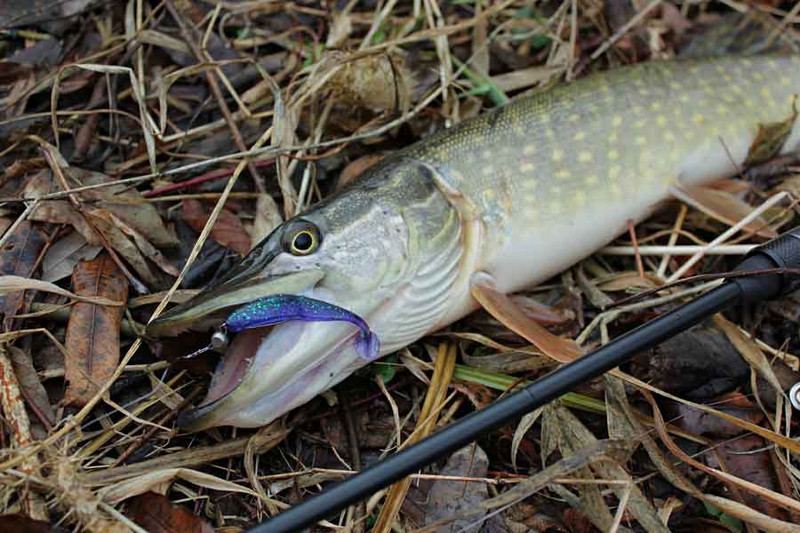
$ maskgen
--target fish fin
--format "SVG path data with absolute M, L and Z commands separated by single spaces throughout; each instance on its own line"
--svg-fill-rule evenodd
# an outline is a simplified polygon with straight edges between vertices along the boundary
M 479 272 L 472 275 L 470 286 L 472 295 L 480 304 L 483 308 L 508 328 L 529 341 L 546 355 L 561 363 L 568 363 L 582 356 L 582 351 L 579 346 L 574 340 L 560 337 L 551 333 L 537 322 L 529 318 L 525 312 L 507 295 L 497 290 L 493 278 L 485 272 Z
M 541 302 L 531 297 L 519 294 L 514 294 L 509 297 L 514 305 L 518 307 L 528 318 L 542 325 L 555 325 L 567 323 L 574 318 L 574 313 L 569 310 L 554 307 Z
M 731 193 L 721 189 L 701 186 L 690 186 L 679 184 L 670 187 L 670 192 L 673 196 L 713 218 L 731 226 L 737 223 L 752 211 L 753 207 Z M 744 226 L 743 230 L 765 238 L 773 238 L 777 236 L 776 232 L 769 227 L 767 222 L 763 217 L 759 216 Z

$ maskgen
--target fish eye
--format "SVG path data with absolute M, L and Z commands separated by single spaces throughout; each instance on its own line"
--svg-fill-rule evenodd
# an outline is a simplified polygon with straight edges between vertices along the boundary
M 308 255 L 314 252 L 318 247 L 320 243 L 320 236 L 316 227 L 311 224 L 306 224 L 291 234 L 291 238 L 286 243 L 285 249 L 293 255 L 298 256 Z

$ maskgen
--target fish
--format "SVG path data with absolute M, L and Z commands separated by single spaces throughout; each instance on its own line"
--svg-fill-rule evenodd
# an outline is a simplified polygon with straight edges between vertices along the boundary
M 216 327 L 237 309 L 274 294 L 295 295 L 330 303 L 362 318 L 380 341 L 379 357 L 390 354 L 482 307 L 556 359 L 565 362 L 581 355 L 580 347 L 571 340 L 555 336 L 518 309 L 508 295 L 540 283 L 585 258 L 654 212 L 664 201 L 676 196 L 706 207 L 711 214 L 736 218 L 736 200 L 707 187 L 716 180 L 737 174 L 769 145 L 768 156 L 790 152 L 800 146 L 794 101 L 800 87 L 800 57 L 772 55 L 653 61 L 599 72 L 543 92 L 521 98 L 436 133 L 380 161 L 339 192 L 279 226 L 215 284 L 185 303 L 174 307 L 148 325 L 145 334 L 153 338 Z M 368 362 L 356 347 L 361 330 L 352 323 L 292 319 L 281 324 L 238 332 L 221 358 L 203 403 L 179 417 L 179 426 L 190 432 L 217 426 L 258 427 L 269 423 L 337 384 Z

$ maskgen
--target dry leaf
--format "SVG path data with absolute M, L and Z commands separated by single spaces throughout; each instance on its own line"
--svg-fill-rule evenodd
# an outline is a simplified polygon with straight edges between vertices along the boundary
M 435 481 L 431 486 L 425 511 L 425 523 L 429 525 L 445 520 L 454 515 L 459 515 L 480 508 L 488 497 L 488 491 L 485 484 L 462 481 L 457 481 L 440 479 Z M 458 450 L 450 457 L 439 475 L 446 476 L 471 477 L 485 477 L 488 470 L 489 460 L 485 451 L 479 446 L 473 443 Z M 469 526 L 482 517 L 486 510 L 467 519 L 456 520 L 436 528 L 436 532 L 445 532 L 458 531 Z
M 532 412 L 525 415 L 520 421 L 515 430 L 512 441 L 511 452 L 512 464 L 515 470 L 517 470 L 517 456 L 519 447 L 526 433 L 535 423 L 542 414 L 543 408 L 540 407 Z
M 28 404 L 33 409 L 38 410 L 38 415 L 44 418 L 48 424 L 52 426 L 55 422 L 55 413 L 50 403 L 49 398 L 45 389 L 34 366 L 30 353 L 27 352 L 15 346 L 9 346 L 8 350 L 11 361 L 20 386 L 21 392 Z
M 81 213 L 67 200 L 52 200 L 41 203 L 29 216 L 33 220 L 72 225 L 90 245 L 99 246 L 104 244 L 98 233 L 99 232 L 108 244 L 128 262 L 142 279 L 152 286 L 158 286 L 160 282 L 149 265 L 146 258 L 150 257 L 170 275 L 174 275 L 174 269 L 154 251 L 150 241 L 158 246 L 171 247 L 177 245 L 177 238 L 167 229 L 155 208 L 149 203 L 134 203 L 142 199 L 138 192 L 125 190 L 122 185 L 116 184 L 73 194 L 76 198 L 83 199 L 92 203 L 81 204 Z M 61 190 L 54 184 L 51 171 L 45 170 L 30 178 L 26 185 L 25 196 L 37 197 Z M 102 174 L 66 167 L 63 169 L 65 177 L 72 181 L 71 186 L 95 185 L 105 183 L 113 183 L 112 179 Z M 145 238 L 136 239 L 142 234 Z M 56 156 L 57 152 L 49 151 Z M 128 237 L 126 232 L 133 236 Z
M 251 496 L 259 497 L 255 491 L 226 480 L 199 471 L 183 468 L 169 468 L 149 472 L 138 476 L 132 479 L 106 486 L 99 491 L 102 495 L 104 500 L 110 503 L 115 504 L 137 495 L 142 494 L 151 490 L 166 489 L 169 483 L 179 479 L 213 490 L 243 493 Z
M 66 332 L 66 346 L 68 357 L 65 362 L 65 375 L 68 385 L 65 397 L 66 404 L 82 406 L 92 398 L 99 387 L 106 383 L 113 373 L 119 361 L 120 324 L 123 312 L 122 307 L 110 307 L 78 302 L 72 309 Z M 126 301 L 128 292 L 128 282 L 111 257 L 104 253 L 94 260 L 79 262 L 73 274 L 73 285 L 77 294 L 95 297 L 99 296 L 118 301 Z
M 128 503 L 127 516 L 150 533 L 214 533 L 214 529 L 210 524 L 190 511 L 186 507 L 172 504 L 166 496 L 152 492 L 146 492 L 133 499 Z
M 108 245 L 130 264 L 146 283 L 152 286 L 160 286 L 159 281 L 143 254 L 133 241 L 127 237 L 115 222 L 113 214 L 105 209 L 95 208 L 85 209 L 86 219 L 91 222 L 92 226 L 103 235 Z M 91 234 L 97 238 L 93 229 Z
M 0 515 L 0 531 L 20 533 L 69 533 L 70 530 L 60 526 L 51 525 L 50 522 L 31 519 L 31 518 L 22 514 L 8 514 L 4 515 Z
M 705 456 L 708 465 L 725 471 L 740 478 L 777 492 L 781 491 L 776 478 L 770 453 L 770 449 L 765 445 L 765 441 L 756 435 L 747 435 L 742 438 L 714 444 L 715 452 Z M 782 520 L 790 520 L 789 515 L 787 511 L 769 500 L 750 493 L 745 492 L 741 494 L 743 503 L 774 518 Z
M 39 225 L 24 220 L 17 227 L 0 251 L 0 274 L 7 274 L 26 277 L 32 274 L 39 256 L 46 242 L 46 235 Z M 0 314 L 7 317 L 24 312 L 23 308 L 24 292 L 16 292 L 11 294 L 0 297 Z
M 260 194 L 257 200 L 255 219 L 250 234 L 253 248 L 262 240 L 268 236 L 275 228 L 283 222 L 283 218 L 277 204 L 270 194 Z
M 82 302 L 93 303 L 99 305 L 118 307 L 125 304 L 124 300 L 113 300 L 103 297 L 95 297 L 75 294 L 52 283 L 46 282 L 39 280 L 8 275 L 10 276 L 0 276 L 0 295 L 19 291 L 30 290 L 37 290 L 57 294 L 75 300 Z
M 48 250 L 43 259 L 41 279 L 48 282 L 56 282 L 70 275 L 80 259 L 94 259 L 101 250 L 102 246 L 90 245 L 79 232 L 73 231 L 66 236 L 57 240 Z
M 212 239 L 222 245 L 242 255 L 248 254 L 250 247 L 250 239 L 241 222 L 230 210 L 222 209 L 210 233 Z M 208 221 L 210 213 L 199 200 L 189 199 L 183 201 L 183 216 L 187 223 L 196 231 L 200 232 Z

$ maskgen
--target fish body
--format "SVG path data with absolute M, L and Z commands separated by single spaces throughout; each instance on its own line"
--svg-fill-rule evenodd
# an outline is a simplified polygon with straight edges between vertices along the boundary
M 694 187 L 739 172 L 762 126 L 792 118 L 794 97 L 800 90 L 800 58 L 770 56 L 650 62 L 593 75 L 544 93 L 523 98 L 434 135 L 384 160 L 339 194 L 278 228 L 217 285 L 151 323 L 148 331 L 154 335 L 168 334 L 265 295 L 289 292 L 327 301 L 363 317 L 379 338 L 384 356 L 468 314 L 478 306 L 469 289 L 477 274 L 491 278 L 497 291 L 510 293 L 543 281 L 611 241 L 625 230 L 627 222 L 645 219 L 677 187 Z M 357 328 L 345 323 L 288 323 L 237 338 L 215 374 L 206 404 L 183 419 L 187 428 L 198 429 L 214 425 L 260 426 L 328 389 L 366 363 L 353 347 Z M 309 228 L 318 233 L 318 242 L 312 251 L 294 249 L 293 239 Z M 800 129 L 792 122 L 777 151 L 792 151 L 800 146 Z

